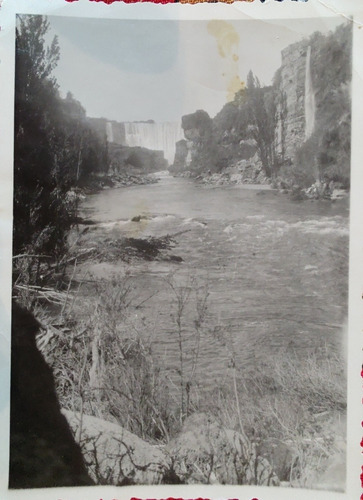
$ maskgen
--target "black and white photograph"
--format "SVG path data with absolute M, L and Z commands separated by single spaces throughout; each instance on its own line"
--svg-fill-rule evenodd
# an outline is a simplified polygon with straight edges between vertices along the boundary
M 93 18 L 20 13 L 16 19 L 13 192 L 12 307 L 9 486 L 10 490 L 75 486 L 192 485 L 246 485 L 346 492 L 347 418 L 347 355 L 351 164 L 352 18 L 339 16 L 267 21 L 255 19 L 170 20 Z

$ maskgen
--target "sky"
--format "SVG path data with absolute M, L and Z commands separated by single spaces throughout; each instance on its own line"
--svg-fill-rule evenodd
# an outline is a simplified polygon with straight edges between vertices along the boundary
M 251 69 L 263 84 L 269 85 L 275 72 L 281 64 L 281 50 L 316 31 L 327 32 L 342 22 L 341 18 L 292 20 L 288 21 L 259 21 L 251 20 L 229 21 L 177 21 L 97 19 L 49 16 L 51 30 L 47 36 L 49 41 L 57 34 L 61 52 L 61 58 L 54 73 L 63 96 L 69 91 L 83 104 L 88 116 L 120 121 L 154 120 L 158 122 L 179 121 L 182 115 L 204 108 L 212 118 L 245 82 L 248 73 Z

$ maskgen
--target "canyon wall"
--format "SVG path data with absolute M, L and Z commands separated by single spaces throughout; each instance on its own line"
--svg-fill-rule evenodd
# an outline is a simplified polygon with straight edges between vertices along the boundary
M 281 54 L 282 64 L 275 76 L 274 85 L 274 89 L 276 93 L 277 117 L 275 143 L 276 151 L 281 157 L 283 162 L 293 163 L 296 150 L 303 144 L 305 137 L 305 82 L 307 58 L 307 42 L 303 41 L 292 45 L 283 50 Z
M 176 174 L 187 170 L 194 177 L 206 173 L 222 172 L 256 167 L 256 175 L 262 169 L 264 175 L 272 180 L 283 179 L 285 183 L 307 187 L 317 182 L 329 183 L 334 182 L 349 188 L 350 168 L 351 77 L 352 35 L 350 22 L 337 27 L 335 31 L 324 34 L 317 32 L 308 38 L 287 47 L 281 52 L 281 66 L 276 72 L 271 87 L 263 87 L 250 71 L 246 88 L 236 93 L 234 100 L 226 104 L 213 120 L 204 112 L 200 110 L 183 118 L 182 123 L 186 141 L 178 142 L 175 162 L 169 169 Z M 209 117 L 200 120 L 203 113 Z

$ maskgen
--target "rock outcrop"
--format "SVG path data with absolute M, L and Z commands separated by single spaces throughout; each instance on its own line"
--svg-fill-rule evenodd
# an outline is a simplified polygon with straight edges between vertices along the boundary
M 104 118 L 95 118 L 87 117 L 87 120 L 90 126 L 98 133 L 99 137 L 103 139 L 106 138 L 108 142 L 117 144 L 122 145 L 127 145 L 126 140 L 125 128 L 124 124 L 116 121 L 110 121 Z
M 187 171 L 191 172 L 191 176 L 197 176 L 207 172 L 214 173 L 222 173 L 224 169 L 235 165 L 238 161 L 252 157 L 256 152 L 256 144 L 254 140 L 250 139 L 246 136 L 241 137 L 234 126 L 230 126 L 231 116 L 234 118 L 236 107 L 230 103 L 223 108 L 223 110 L 212 120 L 205 111 L 199 110 L 191 114 L 182 117 L 182 125 L 186 140 L 179 141 L 176 145 L 176 151 L 174 163 L 169 169 L 172 172 L 182 176 Z
M 89 485 L 93 484 L 86 470 L 80 448 L 75 441 L 65 418 L 61 413 L 55 390 L 55 386 L 52 372 L 37 348 L 35 338 L 40 325 L 31 313 L 13 303 L 12 320 L 11 385 L 10 455 L 9 488 L 34 488 Z
M 130 432 L 118 425 L 95 417 L 63 410 L 63 413 L 66 417 L 74 433 L 79 439 L 89 474 L 97 484 L 125 485 L 130 484 L 159 484 L 164 481 L 164 477 L 170 475 L 171 462 L 167 454 L 158 446 L 149 444 Z
M 185 171 L 187 165 L 188 153 L 189 149 L 188 147 L 188 143 L 184 138 L 176 143 L 176 148 L 174 161 L 173 165 L 168 168 L 172 172 L 180 172 Z
M 214 417 L 203 413 L 192 415 L 186 420 L 180 433 L 166 445 L 161 446 L 149 444 L 117 424 L 105 421 L 98 418 L 69 411 L 62 410 L 80 443 L 89 474 L 97 484 L 125 485 L 130 484 L 239 484 L 278 485 L 279 481 L 270 464 L 265 458 L 258 456 L 254 447 L 248 439 L 240 433 L 223 427 Z
M 171 457 L 176 474 L 189 484 L 231 484 L 278 485 L 279 481 L 268 461 L 264 458 L 257 455 L 254 447 L 247 437 L 238 432 L 225 428 L 213 417 L 203 413 L 191 415 L 185 422 L 179 436 L 168 444 L 167 450 Z
M 247 78 L 247 87 L 237 92 L 233 101 L 226 104 L 213 120 L 202 110 L 183 117 L 182 121 L 186 142 L 178 144 L 174 164 L 170 169 L 172 173 L 195 177 L 218 173 L 223 175 L 226 170 L 241 165 L 242 159 L 254 164 L 257 153 L 265 175 L 274 181 L 279 176 L 287 186 L 299 185 L 303 189 L 317 183 L 339 183 L 345 188 L 349 188 L 350 168 L 350 97 L 352 34 L 351 24 L 347 23 L 337 27 L 335 31 L 327 34 L 317 33 L 284 49 L 281 54 L 281 67 L 276 71 L 271 87 L 262 87 L 252 73 Z M 259 165 L 252 165 L 253 170 L 257 171 Z
M 305 139 L 305 111 L 304 107 L 305 89 L 305 81 L 308 41 L 303 41 L 289 46 L 281 52 L 282 63 L 275 79 L 275 90 L 277 98 L 277 114 L 278 118 L 276 126 L 276 138 L 275 143 L 276 151 L 281 157 L 283 162 L 293 163 L 294 157 L 297 150 L 303 143 Z
M 213 138 L 213 123 L 207 112 L 199 110 L 194 113 L 182 117 L 182 126 L 186 140 L 187 154 L 185 160 L 185 167 L 194 172 L 200 172 L 207 169 L 214 169 L 214 159 L 215 146 Z

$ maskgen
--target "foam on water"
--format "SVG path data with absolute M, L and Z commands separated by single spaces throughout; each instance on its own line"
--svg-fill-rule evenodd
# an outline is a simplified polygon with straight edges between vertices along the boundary
M 173 253 L 183 258 L 181 263 L 158 261 L 133 263 L 130 272 L 141 301 L 152 293 L 157 292 L 142 308 L 146 317 L 153 318 L 153 352 L 164 359 L 167 366 L 171 367 L 178 354 L 177 340 L 171 315 L 175 313 L 175 301 L 164 279 L 172 273 L 177 284 L 181 286 L 191 277 L 209 285 L 208 318 L 211 329 L 206 328 L 198 368 L 201 385 L 225 372 L 227 350 L 209 333 L 215 327 L 219 327 L 232 339 L 236 361 L 241 365 L 254 365 L 260 357 L 291 349 L 302 355 L 306 352 L 339 342 L 340 328 L 347 313 L 348 218 L 344 203 L 295 203 L 267 191 L 265 196 L 257 196 L 253 190 L 199 187 L 188 180 L 164 177 L 159 183 L 116 191 L 112 189 L 88 200 L 88 208 L 108 221 L 114 216 L 115 223 L 105 222 L 104 227 L 113 229 L 115 237 L 138 230 L 140 237 L 176 235 Z M 187 336 L 186 351 L 193 349 L 193 339 L 195 312 L 194 294 L 183 317 L 185 332 Z M 146 213 L 148 217 L 137 222 L 130 222 L 132 215 Z
M 232 225 L 231 227 L 230 225 L 226 227 L 223 231 L 224 233 L 231 234 L 233 231 Z
M 253 220 L 261 220 L 265 219 L 265 215 L 249 215 L 245 217 L 245 219 L 250 220 L 250 219 Z
M 315 219 L 304 221 L 300 221 L 290 225 L 293 228 L 297 228 L 301 230 L 306 233 L 314 233 L 323 235 L 327 235 L 329 234 L 334 235 L 349 236 L 349 229 L 346 223 L 342 218 L 338 217 L 332 218 L 324 218 L 320 220 Z

